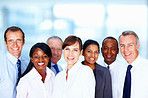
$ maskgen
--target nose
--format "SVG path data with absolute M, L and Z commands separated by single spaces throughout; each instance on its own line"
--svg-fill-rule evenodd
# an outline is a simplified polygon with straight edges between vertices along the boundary
M 111 53 L 111 49 L 109 47 L 107 50 L 108 55 L 109 54 Z
M 43 57 L 39 57 L 39 61 L 42 62 L 43 62 L 44 57 L 43 59 Z
M 95 55 L 94 51 L 92 54 L 91 52 L 91 56 L 94 57 Z
M 52 52 L 53 54 L 57 55 L 58 54 L 58 50 L 57 49 L 53 49 Z
M 17 41 L 13 41 L 13 46 L 16 47 L 18 46 Z
M 69 52 L 70 57 L 71 56 L 73 55 L 73 51 L 71 49 Z
M 124 51 L 128 51 L 128 47 L 126 45 L 124 48 Z

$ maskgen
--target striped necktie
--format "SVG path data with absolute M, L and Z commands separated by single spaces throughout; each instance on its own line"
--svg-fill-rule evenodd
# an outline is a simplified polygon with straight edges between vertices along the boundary
M 18 77 L 16 78 L 19 78 L 21 74 L 21 62 L 18 58 L 17 65 L 18 73 Z

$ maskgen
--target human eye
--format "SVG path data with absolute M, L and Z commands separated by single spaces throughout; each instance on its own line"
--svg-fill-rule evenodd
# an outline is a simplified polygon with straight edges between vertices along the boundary
M 34 56 L 35 59 L 38 59 L 40 57 L 38 56 Z
M 120 47 L 123 48 L 125 46 L 121 44 L 120 43 Z
M 129 44 L 130 48 L 131 47 L 135 44 Z
M 52 50 L 54 50 L 54 48 L 52 47 L 49 48 Z
M 114 47 L 110 48 L 113 50 L 116 50 L 116 48 Z
M 13 43 L 13 40 L 8 40 L 8 43 Z
M 96 54 L 99 54 L 99 51 L 95 51 Z
M 43 58 L 48 58 L 48 56 L 46 55 L 44 55 Z
M 69 48 L 65 48 L 64 50 L 69 50 Z
M 88 53 L 92 52 L 90 51 L 92 50 L 87 50 Z
M 23 40 L 21 39 L 17 39 L 17 42 L 21 42 Z
M 63 50 L 59 48 L 58 51 L 62 51 Z
M 74 51 L 78 51 L 78 49 L 74 49 Z
M 108 49 L 106 46 L 102 48 L 105 50 Z

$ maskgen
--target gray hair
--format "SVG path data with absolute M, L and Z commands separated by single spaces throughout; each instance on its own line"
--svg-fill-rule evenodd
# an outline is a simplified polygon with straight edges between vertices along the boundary
M 46 42 L 48 45 L 49 40 L 52 39 L 58 39 L 63 43 L 62 39 L 60 37 L 56 36 L 52 36 L 48 38 Z
M 136 43 L 138 46 L 139 42 L 139 38 L 137 34 L 133 31 L 127 30 L 128 31 L 123 31 L 121 35 L 119 36 L 118 40 L 120 40 L 120 37 L 123 36 L 131 35 L 135 36 L 136 40 Z

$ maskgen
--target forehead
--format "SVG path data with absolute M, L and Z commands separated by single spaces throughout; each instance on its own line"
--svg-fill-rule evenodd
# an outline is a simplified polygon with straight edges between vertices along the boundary
M 62 46 L 62 43 L 60 39 L 56 38 L 53 38 L 48 41 L 48 45 L 53 46 L 58 46 L 56 47 L 61 46 Z
M 91 44 L 87 46 L 86 49 L 94 48 L 99 50 L 98 46 L 95 44 Z
M 124 36 L 121 36 L 119 40 L 119 43 L 122 44 L 127 44 L 132 43 L 136 44 L 136 37 L 133 35 L 128 35 Z
M 80 46 L 77 40 L 75 43 L 69 46 L 65 46 L 67 47 L 80 48 Z
M 117 44 L 116 40 L 112 39 L 105 39 L 103 43 L 103 47 L 104 45 L 107 46 L 117 46 L 118 42 Z
M 6 33 L 6 37 L 9 38 L 14 38 L 12 39 L 18 38 L 22 38 L 23 36 L 22 32 L 20 31 L 13 31 L 15 32 L 11 31 L 9 31 Z
M 37 54 L 41 54 L 42 53 L 43 55 L 44 51 L 42 49 L 38 48 L 36 48 L 33 53 L 33 55 Z

